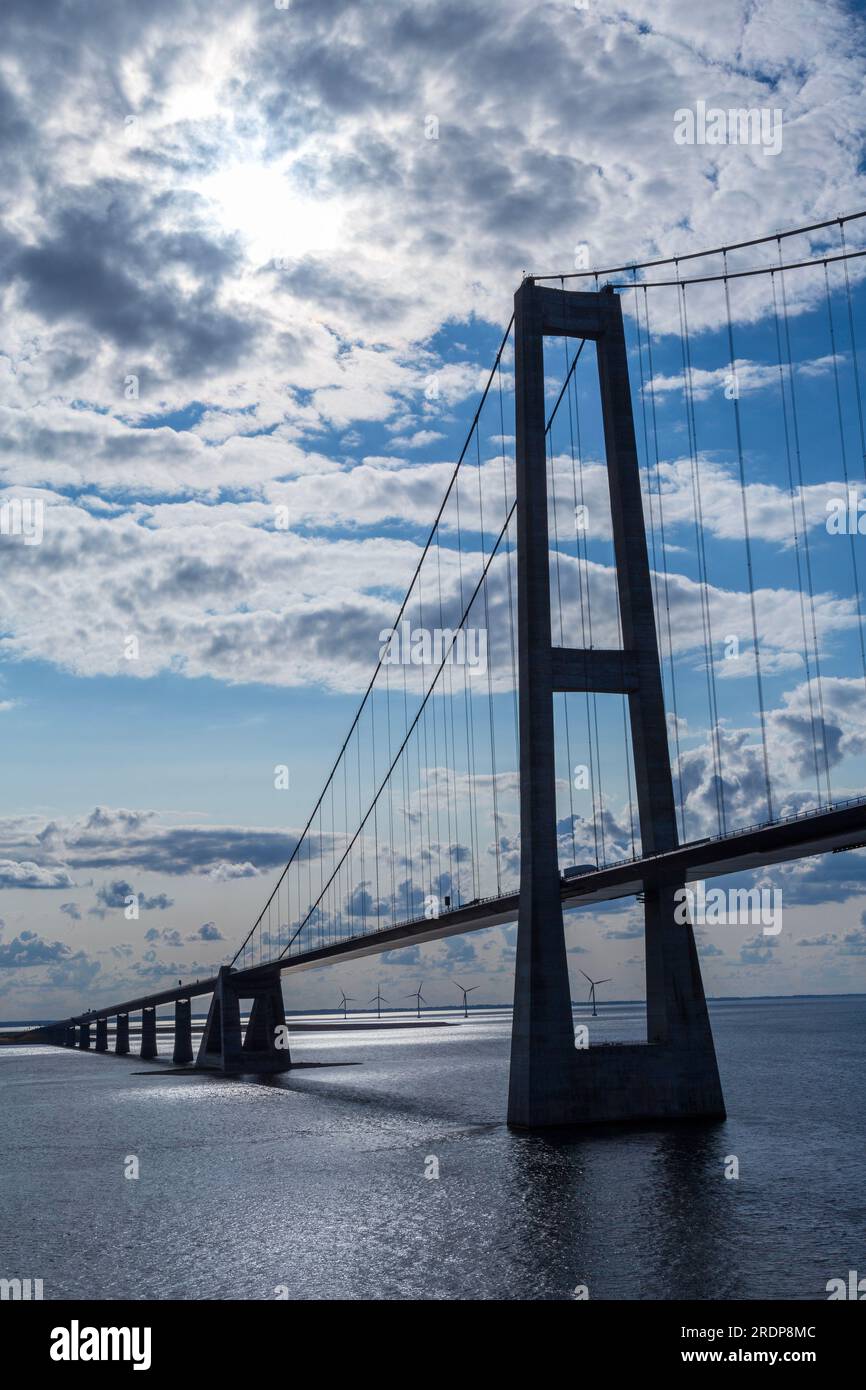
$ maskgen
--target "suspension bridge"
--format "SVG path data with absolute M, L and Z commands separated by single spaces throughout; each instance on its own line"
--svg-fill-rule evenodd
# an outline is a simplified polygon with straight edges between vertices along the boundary
M 140 1056 L 156 1057 L 156 1008 L 175 1004 L 174 1062 L 192 1063 L 191 998 L 212 997 L 195 1065 L 238 1073 L 277 1072 L 290 1067 L 281 975 L 516 921 L 516 966 L 508 1119 L 515 1126 L 724 1115 L 724 1105 L 692 925 L 675 922 L 674 894 L 686 883 L 866 846 L 866 669 L 860 539 L 866 531 L 866 438 L 858 351 L 863 335 L 865 212 L 724 246 L 630 265 L 525 277 L 431 530 L 417 541 L 417 564 L 388 627 L 358 637 L 370 645 L 372 676 L 287 863 L 232 959 L 212 977 L 75 1016 L 33 1033 L 47 1042 L 108 1049 L 108 1020 L 115 1019 L 115 1051 L 129 1052 L 129 1015 L 141 1013 Z M 634 896 L 643 907 L 646 972 L 647 1042 L 576 1048 L 562 911 Z M 241 1001 L 252 1001 L 245 1029 Z

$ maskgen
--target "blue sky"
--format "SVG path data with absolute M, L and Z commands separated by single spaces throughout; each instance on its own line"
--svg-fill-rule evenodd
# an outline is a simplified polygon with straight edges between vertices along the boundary
M 209 970 L 231 952 L 260 909 L 313 803 L 376 660 L 378 632 L 399 602 L 465 436 L 524 271 L 572 270 L 579 244 L 596 266 L 728 243 L 863 207 L 863 7 L 813 0 L 725 0 L 706 14 L 680 0 L 475 3 L 222 3 L 31 5 L 10 0 L 0 66 L 3 310 L 0 344 L 0 496 L 42 500 L 46 534 L 38 547 L 0 536 L 0 705 L 4 797 L 0 825 L 0 1016 L 43 1016 Z M 733 283 L 734 320 L 774 772 L 781 805 L 805 806 L 813 788 L 797 754 L 806 702 L 790 519 L 768 282 Z M 866 737 L 848 545 L 825 532 L 825 504 L 842 486 L 831 353 L 821 279 L 788 280 L 803 463 L 837 797 L 864 789 Z M 783 871 L 787 926 L 777 945 L 751 944 L 748 931 L 702 942 L 708 992 L 740 994 L 866 988 L 862 854 Z M 693 641 L 698 585 L 675 298 L 650 296 L 659 441 L 690 838 L 711 831 L 704 675 Z M 749 642 L 722 293 L 713 286 L 691 298 L 699 458 L 708 498 L 707 563 L 719 610 Z M 359 997 L 416 986 L 420 967 L 431 1003 L 451 996 L 450 973 L 472 973 L 482 1003 L 509 999 L 513 929 L 300 978 L 286 989 L 290 1007 L 327 1006 L 342 988 Z M 615 978 L 620 997 L 643 993 L 638 910 L 628 904 L 568 919 L 572 966 Z M 754 680 L 719 661 L 717 688 L 729 732 L 733 820 L 761 819 Z M 673 139 L 675 112 L 698 101 L 781 111 L 783 148 L 680 146 Z M 831 272 L 848 467 L 863 478 L 841 273 Z M 602 518 L 605 482 L 590 352 L 578 373 L 590 499 Z M 613 764 L 605 786 L 613 826 L 626 826 L 624 769 Z M 492 473 L 506 449 L 494 419 L 483 421 L 483 464 Z M 785 244 L 793 260 L 837 246 L 833 231 Z M 864 290 L 853 262 L 854 312 L 865 356 Z M 623 295 L 635 389 L 638 376 L 632 295 Z M 124 886 L 147 902 L 136 922 L 123 918 Z M 591 537 L 590 559 L 610 565 L 605 527 Z M 290 767 L 289 790 L 274 790 L 274 765 Z M 613 747 L 619 703 L 601 717 Z M 497 696 L 505 748 L 510 697 Z M 739 252 L 730 267 L 759 263 L 758 252 Z M 562 362 L 551 348 L 552 400 Z

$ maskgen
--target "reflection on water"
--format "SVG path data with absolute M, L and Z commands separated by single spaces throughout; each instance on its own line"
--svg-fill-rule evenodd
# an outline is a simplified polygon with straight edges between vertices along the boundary
M 237 1080 L 200 1075 L 172 1076 L 162 1065 L 89 1053 L 20 1047 L 0 1049 L 0 1276 L 43 1277 L 46 1297 L 272 1298 L 282 1284 L 293 1298 L 572 1298 L 582 1284 L 593 1298 L 824 1298 L 827 1280 L 863 1265 L 866 999 L 734 1002 L 713 1006 L 713 1020 L 729 1111 L 726 1123 L 520 1135 L 504 1126 L 510 1016 L 506 1011 L 480 1013 L 446 1027 L 296 1032 L 291 1047 L 295 1061 L 357 1064 L 302 1068 L 274 1078 Z M 611 1006 L 593 1025 L 596 1037 L 639 1037 L 644 1023 L 637 1007 Z M 739 1158 L 740 1180 L 725 1180 L 725 1160 Z M 139 1179 L 124 1178 L 125 1159 L 139 1157 Z M 160 1052 L 170 1054 L 171 1036 L 163 1034 Z

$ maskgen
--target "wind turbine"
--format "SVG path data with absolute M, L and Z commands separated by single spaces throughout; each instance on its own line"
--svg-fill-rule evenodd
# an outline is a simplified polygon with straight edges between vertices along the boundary
M 594 982 L 583 970 L 579 971 L 590 984 L 589 999 L 592 1004 L 592 1016 L 597 1018 L 596 995 L 596 986 L 610 981 L 612 977 Z
M 385 997 L 381 996 L 380 985 L 377 984 L 377 995 L 372 998 L 367 1004 L 377 1003 L 377 1017 L 381 1018 L 381 1002 L 389 1003 Z
M 405 997 L 415 998 L 417 1001 L 417 1017 L 420 1018 L 420 1013 L 421 1003 L 428 1003 L 423 998 L 421 991 L 421 984 L 419 984 L 418 990 L 409 994 Z
M 354 997 L 346 996 L 344 991 L 341 990 L 341 1006 L 344 1010 L 344 1018 L 347 1018 L 347 1006 L 348 1002 L 355 1002 Z
M 464 1017 L 468 1019 L 468 993 L 473 991 L 480 987 L 476 986 L 466 988 L 461 985 L 456 980 L 452 982 L 462 991 L 464 998 Z

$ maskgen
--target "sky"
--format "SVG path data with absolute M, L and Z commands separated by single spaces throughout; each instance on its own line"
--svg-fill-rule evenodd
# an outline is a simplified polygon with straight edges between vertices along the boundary
M 52 1017 L 208 973 L 231 956 L 263 906 L 313 806 L 377 660 L 379 640 L 406 589 L 472 419 L 524 274 L 616 265 L 730 243 L 866 208 L 863 148 L 865 53 L 863 7 L 830 0 L 724 0 L 708 9 L 678 0 L 341 3 L 337 0 L 156 0 L 144 7 L 122 0 L 6 1 L 0 48 L 0 497 L 42 502 L 45 531 L 38 545 L 0 534 L 0 1017 Z M 664 497 L 685 839 L 713 833 L 715 809 L 697 633 L 703 582 L 720 630 L 746 634 L 740 663 L 717 662 L 733 822 L 765 819 L 731 415 L 723 296 L 710 287 L 693 295 L 697 441 L 707 504 L 707 576 L 700 576 L 692 542 L 690 444 L 681 410 L 676 300 L 651 295 L 658 467 Z M 799 494 L 810 531 L 834 798 L 863 791 L 866 727 L 848 546 L 825 533 L 826 503 L 862 465 L 841 273 L 832 268 L 836 342 L 830 343 L 820 277 L 789 282 L 806 479 Z M 779 806 L 801 810 L 815 793 L 804 730 L 810 686 L 798 644 L 801 613 L 765 280 L 731 286 L 772 764 Z M 698 933 L 707 993 L 735 995 L 866 990 L 866 862 L 855 852 L 778 870 L 765 880 L 785 891 L 785 928 L 776 938 L 737 926 Z M 401 997 L 421 981 L 430 1004 L 456 1000 L 455 977 L 483 1004 L 509 1001 L 515 952 L 513 926 L 299 976 L 284 986 L 289 1008 L 333 1007 L 340 995 Z M 643 995 L 640 907 L 630 902 L 566 915 L 574 994 L 586 969 L 621 999 Z M 779 112 L 781 145 L 678 143 L 676 113 L 697 103 Z M 586 474 L 601 619 L 610 577 L 604 469 L 589 352 L 576 380 L 586 422 Z M 512 873 L 520 857 L 516 820 L 503 790 L 514 765 L 506 692 L 497 694 L 503 792 L 498 846 Z M 569 803 L 567 765 L 560 773 L 562 860 L 591 854 L 589 818 Z M 605 785 L 610 852 L 628 852 L 625 762 Z M 493 487 L 511 438 L 492 418 L 479 430 L 481 484 Z M 623 294 L 633 389 L 642 368 L 634 296 Z M 833 230 L 788 245 L 808 255 L 839 246 Z M 844 457 L 832 433 L 835 381 L 842 391 Z M 578 563 L 563 553 L 566 601 L 573 600 Z M 555 463 L 570 479 L 567 440 L 560 427 Z M 855 317 L 863 313 L 861 272 L 852 261 Z M 563 372 L 552 351 L 548 390 L 554 401 Z

